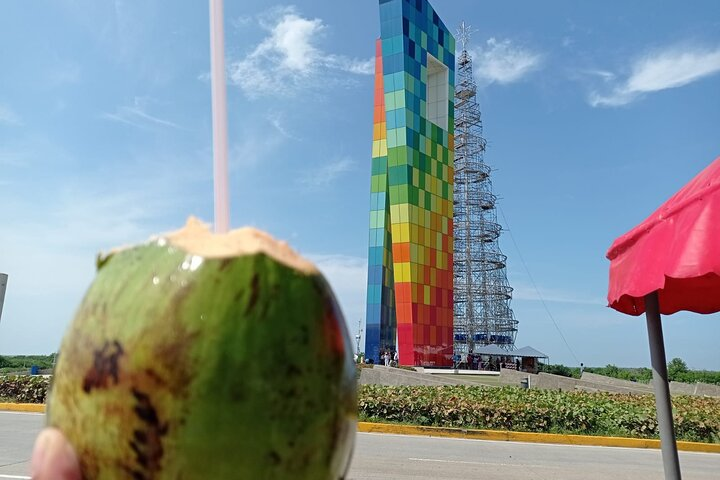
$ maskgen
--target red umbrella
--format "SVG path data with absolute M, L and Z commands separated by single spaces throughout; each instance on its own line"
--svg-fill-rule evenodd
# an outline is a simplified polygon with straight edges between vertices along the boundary
M 706 314 L 720 311 L 720 158 L 718 158 L 667 201 L 643 222 L 616 240 L 607 252 L 607 258 L 611 261 L 608 298 L 609 306 L 621 312 L 632 315 L 646 313 L 649 336 L 661 445 L 666 479 L 680 479 L 680 472 L 673 426 L 660 313 L 670 314 L 683 310 Z

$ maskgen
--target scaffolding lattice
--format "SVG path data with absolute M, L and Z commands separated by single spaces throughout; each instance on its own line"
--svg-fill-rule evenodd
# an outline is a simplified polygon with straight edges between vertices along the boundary
M 454 252 L 454 354 L 459 355 L 472 353 L 476 345 L 497 344 L 509 350 L 514 348 L 518 323 L 510 306 L 512 291 L 506 276 L 506 256 L 501 253 L 498 242 L 501 231 L 495 207 L 496 197 L 492 192 L 491 169 L 484 161 L 486 141 L 483 137 L 480 110 L 477 100 L 477 86 L 473 78 L 472 60 L 466 49 L 470 29 L 463 23 L 459 32 L 463 50 L 457 61 L 455 103 Z

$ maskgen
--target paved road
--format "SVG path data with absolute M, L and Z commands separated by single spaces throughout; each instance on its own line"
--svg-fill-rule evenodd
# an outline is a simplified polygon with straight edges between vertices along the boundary
M 29 458 L 34 439 L 44 423 L 45 415 L 40 414 L 5 412 L 0 412 L 0 479 L 13 478 L 13 475 L 28 475 L 29 469 Z
M 350 473 L 351 479 L 420 479 L 467 480 L 471 479 L 526 480 L 622 480 L 655 480 L 663 478 L 661 454 L 659 450 L 630 449 L 625 448 L 554 445 L 393 435 L 359 434 L 357 448 Z M 720 476 L 720 454 L 708 454 L 681 452 L 680 459 L 684 480 L 718 480 Z
M 354 480 L 381 479 L 460 480 L 481 479 L 516 480 L 623 480 L 656 480 L 663 477 L 659 450 L 630 449 L 606 447 L 567 446 L 439 438 L 359 433 L 357 439 L 356 449 L 349 477 Z M 30 449 L 34 439 L 44 423 L 44 415 L 0 412 L 0 479 L 28 479 Z M 684 480 L 717 480 L 720 476 L 720 454 L 709 454 L 680 452 Z

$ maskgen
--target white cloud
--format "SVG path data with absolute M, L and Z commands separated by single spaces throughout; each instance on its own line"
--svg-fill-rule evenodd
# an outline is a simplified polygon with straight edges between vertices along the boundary
M 506 84 L 516 82 L 541 66 L 543 57 L 541 54 L 521 46 L 515 45 L 510 39 L 500 40 L 489 38 L 484 47 L 470 50 L 474 61 L 473 70 L 478 81 L 483 84 L 489 84 L 493 83 Z
M 229 64 L 229 72 L 230 80 L 244 91 L 247 96 L 253 98 L 265 95 L 291 95 L 299 88 L 311 85 L 320 74 L 328 75 L 341 73 L 372 74 L 372 60 L 359 60 L 323 51 L 316 45 L 327 27 L 320 18 L 309 19 L 302 16 L 293 8 L 286 8 L 259 19 L 260 26 L 270 34 L 242 59 Z
M 231 27 L 232 26 L 236 28 L 241 28 L 251 24 L 253 21 L 253 17 L 249 15 L 244 15 L 240 16 L 230 20 Z
M 267 115 L 266 120 L 274 130 L 269 130 L 266 124 L 254 123 L 241 125 L 237 135 L 230 134 L 230 138 L 237 138 L 229 147 L 229 166 L 232 171 L 242 168 L 251 168 L 261 164 L 267 165 L 274 157 L 278 150 L 289 138 L 293 138 L 284 128 L 279 116 Z M 211 151 L 208 156 L 212 157 Z
M 19 149 L 20 158 L 34 166 L 46 159 L 72 170 L 73 174 L 54 182 L 51 172 L 46 184 L 42 176 L 36 178 L 26 175 L 17 177 L 18 189 L 33 191 L 33 195 L 18 195 L 13 191 L 0 190 L 0 210 L 3 220 L 0 224 L 0 269 L 11 275 L 0 330 L 0 351 L 7 353 L 49 352 L 57 348 L 62 332 L 80 301 L 84 290 L 94 276 L 96 253 L 116 246 L 144 241 L 152 234 L 177 228 L 184 219 L 184 214 L 204 214 L 197 208 L 201 203 L 196 185 L 211 185 L 210 164 L 201 154 L 160 150 L 132 156 L 121 155 L 123 161 L 113 165 L 111 153 L 90 167 L 73 169 L 74 161 L 60 148 L 38 141 L 35 151 L 23 152 Z
M 22 122 L 20 118 L 13 110 L 8 107 L 4 105 L 0 104 L 0 124 L 4 124 L 12 126 L 21 126 Z
M 329 185 L 343 174 L 353 169 L 356 163 L 347 157 L 343 157 L 320 167 L 310 172 L 309 172 L 298 180 L 300 183 L 310 188 L 319 188 Z
M 285 125 L 285 119 L 283 114 L 279 112 L 271 112 L 266 115 L 266 118 L 273 128 L 284 137 L 294 140 L 301 140 L 289 131 Z
M 329 67 L 338 69 L 346 72 L 363 75 L 370 75 L 374 74 L 375 64 L 375 58 L 369 58 L 365 60 L 356 59 L 352 59 L 342 56 L 330 55 L 325 58 L 325 64 Z
M 588 100 L 593 107 L 603 106 L 608 107 L 622 106 L 641 98 L 645 94 L 673 88 L 678 88 L 720 72 L 720 47 L 714 49 L 692 48 L 683 48 L 675 46 L 646 55 L 635 62 L 631 67 L 631 74 L 622 82 L 614 85 L 608 93 L 602 93 L 596 90 L 590 93 Z
M 54 192 L 57 196 L 51 201 L 26 203 L 19 199 L 14 203 L 12 213 L 0 227 L 0 250 L 2 254 L 2 269 L 10 275 L 1 335 L 0 350 L 9 351 L 23 348 L 46 352 L 57 348 L 62 331 L 80 300 L 82 293 L 93 277 L 95 256 L 98 252 L 124 243 L 140 241 L 152 231 L 144 222 L 154 209 L 145 192 L 138 195 L 128 192 L 109 193 L 74 187 L 61 192 Z
M 74 188 L 59 195 L 56 200 L 45 205 L 46 210 L 39 215 L 37 206 L 16 202 L 13 207 L 17 218 L 0 224 L 0 250 L 2 254 L 2 269 L 10 275 L 3 320 L 0 324 L 0 351 L 24 353 L 29 351 L 48 352 L 58 349 L 62 333 L 94 275 L 96 254 L 112 247 L 144 240 L 154 230 L 150 222 L 157 217 L 156 201 L 145 192 L 109 192 L 79 188 Z M 18 209 L 22 209 L 24 215 L 19 215 Z
M 615 80 L 616 76 L 614 73 L 606 70 L 596 69 L 591 69 L 589 70 L 583 70 L 579 72 L 582 74 L 597 77 L 601 79 L 606 82 L 609 82 Z
M 114 113 L 103 113 L 101 117 L 108 120 L 115 121 L 143 129 L 153 126 L 160 126 L 169 127 L 177 129 L 184 129 L 176 123 L 148 114 L 146 110 L 147 99 L 136 97 L 132 106 L 119 106 Z

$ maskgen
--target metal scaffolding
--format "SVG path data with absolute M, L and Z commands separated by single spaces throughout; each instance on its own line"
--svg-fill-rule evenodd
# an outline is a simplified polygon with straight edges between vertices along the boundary
M 513 290 L 509 285 L 506 274 L 506 256 L 501 253 L 498 242 L 502 227 L 497 223 L 496 197 L 492 192 L 491 169 L 484 161 L 483 155 L 486 147 L 486 141 L 483 137 L 480 110 L 476 97 L 477 86 L 473 78 L 471 58 L 466 49 L 469 36 L 469 27 L 463 22 L 458 33 L 463 47 L 456 66 L 455 118 L 454 235 L 454 355 L 462 355 L 474 351 L 476 345 L 496 344 L 511 351 L 514 347 L 518 323 L 510 306 Z

